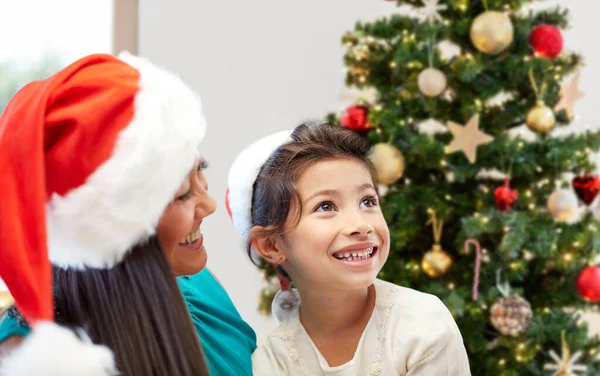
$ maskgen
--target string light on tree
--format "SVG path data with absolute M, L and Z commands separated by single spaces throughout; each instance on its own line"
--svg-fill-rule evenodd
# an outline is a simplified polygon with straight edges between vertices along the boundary
M 536 356 L 540 349 L 539 345 L 532 343 L 532 341 L 527 341 L 526 343 L 522 343 L 518 345 L 515 353 L 515 359 L 520 363 L 528 363 Z
M 535 254 L 530 251 L 526 250 L 523 250 L 523 257 L 525 261 L 533 261 L 531 260 L 535 259 Z
M 447 102 L 451 102 L 456 98 L 456 94 L 454 90 L 451 88 L 447 88 L 444 92 L 440 97 L 442 99 Z
M 366 60 L 368 59 L 370 51 L 369 46 L 361 41 L 362 42 L 352 47 L 349 52 L 351 53 L 351 54 L 357 61 Z

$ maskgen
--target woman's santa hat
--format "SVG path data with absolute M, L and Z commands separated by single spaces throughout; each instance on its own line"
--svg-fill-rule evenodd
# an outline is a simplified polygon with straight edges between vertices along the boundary
M 236 158 L 230 168 L 228 179 L 228 188 L 226 194 L 226 207 L 236 229 L 242 236 L 244 241 L 248 241 L 250 231 L 252 227 L 251 211 L 255 183 L 262 168 L 280 146 L 292 140 L 292 130 L 286 130 L 269 135 L 256 141 L 245 148 Z M 280 289 L 273 300 L 272 311 L 278 321 L 283 321 L 300 303 L 298 292 L 294 288 L 290 288 L 288 280 L 279 275 Z M 253 250 L 253 258 L 258 257 Z
M 0 245 L 0 276 L 9 288 L 17 307 L 31 326 L 33 331 L 19 347 L 0 363 L 0 376 L 27 375 L 114 375 L 115 371 L 113 355 L 106 347 L 92 344 L 83 333 L 76 334 L 53 323 L 53 304 L 51 264 L 66 268 L 109 268 L 122 261 L 131 247 L 153 235 L 160 217 L 198 158 L 198 146 L 204 135 L 206 126 L 199 97 L 177 77 L 141 58 L 125 53 L 117 57 L 105 54 L 91 55 L 79 60 L 45 80 L 29 83 L 14 96 L 0 118 Z

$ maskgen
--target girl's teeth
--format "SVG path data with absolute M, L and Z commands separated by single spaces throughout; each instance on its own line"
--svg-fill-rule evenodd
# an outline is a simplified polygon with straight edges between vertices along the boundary
M 366 259 L 370 257 L 373 252 L 374 248 L 370 247 L 362 251 L 357 251 L 340 253 L 335 256 L 337 258 L 342 260 L 351 261 L 357 261 Z

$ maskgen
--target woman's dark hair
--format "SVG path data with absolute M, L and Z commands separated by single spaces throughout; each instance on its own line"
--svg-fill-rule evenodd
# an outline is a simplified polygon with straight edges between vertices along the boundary
M 315 163 L 331 159 L 350 158 L 361 162 L 369 170 L 374 182 L 377 181 L 375 168 L 369 158 L 371 151 L 371 145 L 360 135 L 349 129 L 325 123 L 304 123 L 295 128 L 291 135 L 291 140 L 278 148 L 262 167 L 254 184 L 251 208 L 251 218 L 252 226 L 261 226 L 260 230 L 251 231 L 247 246 L 248 256 L 252 259 L 251 242 L 258 237 L 268 236 L 284 232 L 284 226 L 290 214 L 295 215 L 295 221 L 291 223 L 292 228 L 300 218 L 301 212 L 302 198 L 297 189 L 297 182 L 304 171 Z M 282 268 L 277 268 L 277 272 L 287 277 Z
M 174 276 L 158 239 L 155 235 L 147 241 L 134 247 L 122 262 L 109 269 L 86 269 L 82 270 L 54 268 L 54 277 L 56 320 L 59 324 L 74 328 L 83 328 L 94 343 L 107 345 L 114 353 L 118 370 L 122 376 L 186 376 L 209 375 L 200 343 Z

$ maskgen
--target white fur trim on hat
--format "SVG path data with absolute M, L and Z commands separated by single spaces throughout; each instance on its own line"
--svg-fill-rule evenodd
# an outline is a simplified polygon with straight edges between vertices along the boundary
M 237 157 L 234 161 L 230 169 L 228 178 L 229 200 L 229 205 L 231 210 L 233 223 L 238 232 L 247 240 L 252 225 L 251 220 L 251 207 L 253 192 L 253 186 L 257 178 L 261 168 L 279 146 L 291 140 L 292 129 L 272 134 L 254 142 L 245 148 Z
M 279 323 L 280 322 L 285 321 L 293 312 L 297 310 L 300 304 L 300 296 L 296 288 L 291 288 L 287 290 L 279 290 L 276 294 L 273 300 L 271 310 L 272 308 L 272 313 Z
M 131 247 L 153 235 L 160 217 L 198 158 L 198 147 L 205 134 L 206 126 L 200 99 L 181 79 L 141 58 L 125 53 L 118 57 L 140 72 L 139 90 L 134 101 L 134 115 L 132 121 L 120 134 L 111 157 L 94 172 L 83 185 L 62 196 L 54 195 L 47 204 L 47 229 L 50 261 L 57 266 L 78 268 L 89 267 L 103 268 L 112 266 L 122 260 Z
M 106 346 L 93 344 L 86 335 L 82 333 L 82 339 L 79 338 L 70 330 L 50 322 L 44 322 L 37 325 L 20 345 L 2 358 L 0 362 L 0 376 L 109 376 L 118 375 L 113 354 Z

